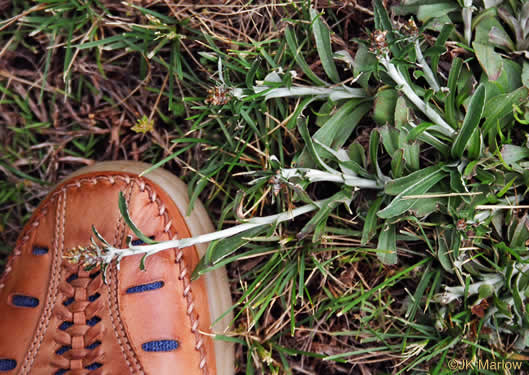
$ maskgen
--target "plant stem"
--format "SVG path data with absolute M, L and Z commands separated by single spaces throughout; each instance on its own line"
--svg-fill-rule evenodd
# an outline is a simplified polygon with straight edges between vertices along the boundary
M 102 257 L 103 263 L 109 263 L 115 258 L 121 258 L 132 255 L 145 254 L 152 255 L 165 250 L 176 248 L 183 248 L 199 244 L 230 237 L 245 231 L 261 226 L 287 221 L 299 216 L 315 210 L 326 204 L 328 200 L 320 200 L 297 208 L 290 211 L 268 216 L 249 219 L 245 223 L 222 230 L 193 237 L 166 241 L 151 245 L 145 245 L 131 246 L 125 249 L 119 249 L 112 247 L 106 248 L 107 252 Z
M 332 173 L 310 168 L 292 168 L 290 169 L 281 169 L 281 176 L 288 180 L 295 177 L 303 179 L 307 179 L 311 182 L 318 182 L 322 181 L 342 183 L 349 186 L 358 188 L 377 189 L 383 189 L 383 186 L 378 183 L 377 181 L 369 179 L 353 176 L 341 173 Z
M 390 60 L 389 56 L 386 54 L 378 56 L 380 63 L 385 67 L 387 72 L 400 88 L 409 100 L 419 108 L 430 120 L 437 125 L 432 127 L 432 128 L 450 137 L 455 136 L 455 131 L 436 111 L 423 101 L 413 90 L 403 75 L 398 70 L 394 64 Z
M 425 59 L 422 53 L 420 46 L 420 42 L 418 38 L 414 42 L 417 60 L 419 65 L 423 71 L 425 75 L 424 77 L 429 84 L 432 88 L 434 92 L 437 92 L 441 89 L 433 73 Z

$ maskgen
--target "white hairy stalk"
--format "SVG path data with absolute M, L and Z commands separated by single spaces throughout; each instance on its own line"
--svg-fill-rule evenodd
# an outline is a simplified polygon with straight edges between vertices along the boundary
M 294 209 L 290 211 L 268 216 L 249 219 L 245 223 L 222 230 L 193 237 L 166 241 L 154 244 L 146 245 L 131 245 L 127 248 L 122 249 L 116 248 L 107 243 L 105 247 L 99 252 L 98 261 L 103 264 L 109 264 L 115 259 L 119 261 L 123 258 L 127 256 L 142 254 L 150 256 L 165 250 L 177 248 L 184 248 L 203 243 L 207 243 L 216 240 L 227 238 L 260 226 L 275 224 L 286 221 L 315 210 L 322 207 L 328 200 L 320 200 Z
M 434 129 L 445 135 L 452 137 L 457 133 L 454 130 L 442 117 L 442 116 L 426 103 L 416 94 L 403 75 L 399 71 L 395 65 L 391 63 L 388 53 L 378 54 L 377 56 L 381 64 L 385 67 L 388 74 L 395 82 L 399 88 L 413 104 L 417 106 L 436 126 L 432 126 L 431 129 Z
M 426 61 L 422 53 L 420 46 L 420 42 L 418 38 L 416 38 L 414 43 L 416 56 L 418 65 L 423 71 L 425 75 L 424 77 L 429 84 L 432 88 L 434 92 L 437 92 L 441 89 L 430 67 Z

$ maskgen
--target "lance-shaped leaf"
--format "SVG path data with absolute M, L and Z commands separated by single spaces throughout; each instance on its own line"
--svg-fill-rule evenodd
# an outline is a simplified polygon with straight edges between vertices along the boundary
M 126 199 L 121 191 L 119 194 L 119 199 L 118 204 L 120 212 L 124 220 L 127 225 L 138 238 L 147 244 L 156 244 L 157 242 L 153 240 L 144 234 L 139 229 L 134 223 L 130 217 L 127 206 Z
M 386 38 L 393 54 L 398 56 L 399 52 L 399 49 L 396 43 L 394 43 L 395 37 L 393 30 L 393 26 L 389 17 L 388 13 L 384 7 L 382 0 L 373 0 L 374 19 L 375 25 L 375 29 L 383 31 L 387 31 Z
M 385 194 L 392 195 L 398 195 L 414 186 L 417 182 L 426 178 L 432 174 L 438 171 L 444 164 L 439 164 L 435 165 L 413 172 L 408 175 L 391 181 L 385 184 L 384 189 Z
M 235 255 L 237 251 L 248 244 L 253 238 L 262 234 L 269 229 L 267 226 L 253 228 L 228 238 L 223 239 L 210 242 L 207 251 L 195 268 L 191 277 L 193 281 L 208 271 L 210 271 L 220 267 L 223 265 L 222 260 Z
M 446 117 L 448 121 L 453 127 L 457 127 L 457 110 L 456 106 L 457 88 L 457 84 L 463 63 L 462 59 L 456 57 L 453 61 L 449 74 L 447 86 L 449 90 L 449 94 L 447 98 L 445 107 L 446 111 Z
M 331 80 L 336 83 L 340 81 L 340 78 L 333 58 L 333 54 L 331 46 L 330 33 L 329 29 L 326 26 L 321 19 L 320 15 L 311 7 L 310 12 L 315 40 L 316 42 L 316 46 L 322 65 L 326 73 Z
M 376 214 L 378 211 L 382 202 L 383 197 L 379 197 L 373 202 L 371 204 L 368 210 L 365 221 L 362 233 L 361 241 L 361 245 L 364 246 L 368 243 L 371 238 L 376 234 L 377 220 Z
M 383 264 L 388 265 L 393 265 L 397 263 L 396 240 L 396 224 L 390 224 L 386 221 L 384 227 L 379 236 L 379 239 L 377 247 L 377 255 L 379 259 Z
M 443 179 L 446 175 L 442 165 L 435 165 L 437 166 L 430 167 L 428 175 L 417 174 L 421 171 L 414 172 L 416 179 L 412 180 L 406 180 L 406 186 L 392 201 L 388 206 L 378 213 L 378 216 L 385 219 L 393 218 L 405 212 L 413 207 L 421 199 L 406 199 L 406 196 L 419 195 L 425 194 L 427 192 L 436 184 Z M 410 175 L 402 178 L 403 179 L 410 177 Z M 395 182 L 402 179 L 398 179 L 392 182 Z
M 480 84 L 473 95 L 461 129 L 458 134 L 453 144 L 451 151 L 452 156 L 456 158 L 461 158 L 467 145 L 471 138 L 474 132 L 478 127 L 483 113 L 485 101 L 485 85 Z

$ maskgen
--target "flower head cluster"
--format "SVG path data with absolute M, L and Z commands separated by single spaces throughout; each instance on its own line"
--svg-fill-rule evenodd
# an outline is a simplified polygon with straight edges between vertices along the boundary
M 387 40 L 386 35 L 387 37 L 387 30 L 382 31 L 380 30 L 375 30 L 371 35 L 370 40 L 371 38 L 371 46 L 370 51 L 377 55 L 381 55 L 385 56 L 389 53 L 389 49 Z
M 65 260 L 72 264 L 79 264 L 87 268 L 93 268 L 100 264 L 103 259 L 101 256 L 100 248 L 92 244 L 86 247 L 80 246 L 75 247 L 71 249 L 65 250 L 62 256 Z
M 403 30 L 412 37 L 415 38 L 417 38 L 419 34 L 419 30 L 413 18 L 410 18 L 407 23 L 403 26 Z

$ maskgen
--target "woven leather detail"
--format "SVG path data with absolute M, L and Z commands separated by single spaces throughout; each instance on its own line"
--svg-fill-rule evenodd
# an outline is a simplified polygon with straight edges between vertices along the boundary
M 104 353 L 103 348 L 99 344 L 103 337 L 104 329 L 103 323 L 99 321 L 98 315 L 104 307 L 104 302 L 97 292 L 103 287 L 103 281 L 101 277 L 90 277 L 90 273 L 96 271 L 86 271 L 79 266 L 63 262 L 63 276 L 59 288 L 63 296 L 63 301 L 55 306 L 54 315 L 64 322 L 71 322 L 71 326 L 63 330 L 57 330 L 54 339 L 59 346 L 51 363 L 59 370 L 68 370 L 68 374 L 89 375 L 103 374 L 102 366 Z M 89 368 L 99 367 L 93 370 Z

